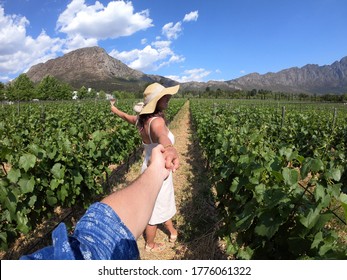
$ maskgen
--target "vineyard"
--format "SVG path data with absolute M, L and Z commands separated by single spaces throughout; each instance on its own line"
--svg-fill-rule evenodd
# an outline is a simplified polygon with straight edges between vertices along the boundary
M 57 206 L 66 207 L 77 205 L 86 207 L 107 189 L 107 178 L 110 172 L 109 165 L 114 164 L 122 164 L 141 144 L 141 140 L 135 127 L 130 125 L 110 113 L 109 102 L 84 101 L 86 102 L 61 102 L 22 104 L 1 107 L 0 138 L 0 160 L 1 164 L 0 173 L 0 200 L 1 204 L 0 213 L 1 218 L 0 231 L 0 248 L 5 250 L 21 233 L 26 234 L 35 228 L 43 219 L 51 216 Z M 172 100 L 166 115 L 169 120 L 174 116 L 183 104 L 184 100 Z M 121 101 L 118 105 L 122 110 L 131 112 L 135 100 Z
M 195 141 L 199 144 L 206 160 L 210 183 L 216 190 L 214 199 L 221 222 L 218 231 L 218 237 L 225 241 L 227 254 L 239 259 L 345 259 L 347 254 L 347 239 L 339 233 L 345 232 L 347 216 L 347 109 L 344 105 L 276 103 L 246 100 L 191 99 L 189 103 Z M 86 207 L 108 189 L 107 181 L 110 174 L 110 164 L 123 164 L 142 143 L 136 129 L 110 113 L 109 103 L 102 101 L 67 102 L 21 103 L 1 107 L 0 136 L 0 199 L 1 205 L 0 246 L 5 251 L 20 234 L 30 233 L 44 218 L 51 217 L 56 207 L 70 207 L 78 204 Z M 166 115 L 169 120 L 178 112 L 186 100 L 182 99 L 172 99 Z M 135 100 L 121 100 L 117 106 L 130 113 Z
M 309 106 L 266 104 L 256 104 L 228 101 L 203 101 L 193 100 L 191 104 L 191 112 L 198 139 L 207 160 L 212 183 L 216 185 L 216 199 L 222 222 L 220 234 L 227 242 L 227 252 L 241 259 L 303 259 L 308 258 L 333 259 L 346 258 L 347 253 L 346 238 L 340 243 L 338 233 L 326 226 L 334 219 L 344 228 L 347 220 L 347 167 L 346 163 L 347 147 L 347 111 L 343 108 Z

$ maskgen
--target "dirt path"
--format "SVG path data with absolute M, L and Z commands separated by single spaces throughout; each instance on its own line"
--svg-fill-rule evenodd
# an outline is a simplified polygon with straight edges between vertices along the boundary
M 149 260 L 196 259 L 225 259 L 223 247 L 216 237 L 216 218 L 211 196 L 211 188 L 208 182 L 205 172 L 204 164 L 200 154 L 198 146 L 193 142 L 189 108 L 189 102 L 186 103 L 174 119 L 169 125 L 170 129 L 175 136 L 175 145 L 180 157 L 180 167 L 174 174 L 174 181 L 177 212 L 173 219 L 173 221 L 179 233 L 179 237 L 175 244 L 169 243 L 167 234 L 162 226 L 159 226 L 156 237 L 156 241 L 165 243 L 166 249 L 160 252 L 148 252 L 144 251 L 145 243 L 143 236 L 138 240 L 138 244 L 141 259 Z M 130 168 L 121 183 L 114 184 L 116 189 L 121 188 L 136 178 L 140 173 L 142 159 L 138 159 Z

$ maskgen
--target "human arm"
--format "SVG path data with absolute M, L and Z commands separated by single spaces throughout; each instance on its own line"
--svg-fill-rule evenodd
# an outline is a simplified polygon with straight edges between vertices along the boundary
M 115 103 L 115 99 L 111 99 L 110 101 L 111 109 L 112 112 L 124 120 L 131 124 L 135 124 L 137 119 L 137 116 L 133 115 L 130 115 L 120 110 L 114 105 Z
M 123 222 L 133 234 L 136 239 L 142 234 L 151 216 L 157 196 L 161 188 L 163 182 L 169 174 L 169 170 L 165 169 L 165 161 L 163 155 L 164 149 L 162 145 L 158 145 L 152 152 L 150 162 L 148 168 L 131 184 L 127 187 L 108 196 L 101 201 L 102 202 L 109 205 L 117 214 Z
M 157 118 L 152 121 L 151 127 L 151 131 L 150 131 L 153 141 L 163 145 L 165 149 L 164 155 L 166 164 L 166 168 L 171 170 L 174 172 L 178 169 L 179 165 L 179 157 L 176 149 L 173 145 L 169 137 L 168 136 L 168 129 L 163 118 Z

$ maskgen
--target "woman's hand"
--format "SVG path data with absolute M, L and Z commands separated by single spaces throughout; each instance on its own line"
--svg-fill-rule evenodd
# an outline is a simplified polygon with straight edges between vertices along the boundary
M 111 106 L 114 106 L 115 102 L 117 101 L 115 100 L 117 99 L 113 98 L 109 100 L 111 101 L 110 102 Z
M 170 173 L 170 169 L 168 168 L 166 168 L 166 164 L 164 154 L 165 150 L 163 146 L 160 143 L 159 145 L 155 147 L 152 151 L 150 159 L 148 165 L 149 168 L 153 168 L 160 177 L 161 175 L 163 180 L 167 178 L 168 177 Z
M 170 170 L 171 170 L 174 172 L 178 169 L 179 165 L 179 159 L 177 151 L 171 144 L 169 147 L 165 148 L 164 153 L 165 163 L 165 167 Z

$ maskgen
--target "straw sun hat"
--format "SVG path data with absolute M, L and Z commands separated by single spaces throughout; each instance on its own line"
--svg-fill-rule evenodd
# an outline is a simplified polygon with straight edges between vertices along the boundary
M 144 92 L 144 102 L 140 102 L 135 105 L 133 110 L 140 114 L 138 115 L 145 114 L 149 114 L 154 112 L 158 101 L 161 98 L 166 95 L 172 95 L 177 93 L 179 89 L 179 85 L 174 86 L 172 87 L 168 87 L 166 88 L 158 83 L 153 83 L 146 88 Z

